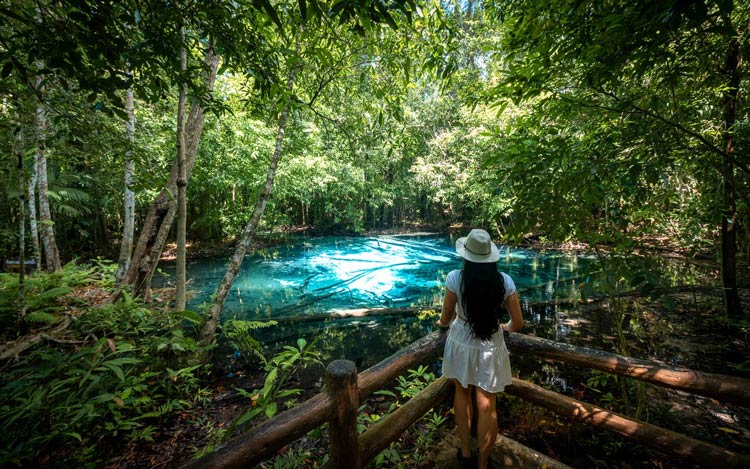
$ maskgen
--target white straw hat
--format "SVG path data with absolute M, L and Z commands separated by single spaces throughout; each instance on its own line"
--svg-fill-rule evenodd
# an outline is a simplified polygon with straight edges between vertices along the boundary
M 485 230 L 477 229 L 473 229 L 467 237 L 459 238 L 456 242 L 456 253 L 467 260 L 478 263 L 487 263 L 496 262 L 500 256 L 499 251 L 495 245 L 491 240 L 490 236 Z

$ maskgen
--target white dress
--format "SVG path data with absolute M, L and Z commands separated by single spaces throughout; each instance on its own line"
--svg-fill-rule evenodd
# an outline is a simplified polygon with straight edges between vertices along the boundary
M 457 379 L 464 388 L 472 384 L 490 393 L 502 392 L 506 386 L 512 384 L 509 355 L 503 336 L 502 327 L 489 340 L 482 340 L 475 337 L 472 332 L 469 324 L 466 320 L 462 305 L 460 289 L 462 270 L 453 270 L 446 277 L 446 288 L 457 295 L 456 317 L 450 325 L 446 342 L 442 370 L 445 377 Z M 511 277 L 501 272 L 505 288 L 505 299 L 516 292 L 516 287 Z

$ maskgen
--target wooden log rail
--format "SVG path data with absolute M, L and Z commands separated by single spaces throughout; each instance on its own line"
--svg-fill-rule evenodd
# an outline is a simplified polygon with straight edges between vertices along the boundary
M 701 372 L 685 368 L 670 366 L 651 361 L 627 357 L 590 348 L 571 345 L 522 334 L 510 334 L 508 344 L 512 351 L 522 351 L 574 365 L 629 377 L 650 383 L 712 398 L 722 401 L 750 407 L 750 380 L 737 377 Z
M 513 378 L 513 386 L 506 387 L 505 392 L 550 410 L 561 416 L 583 423 L 612 431 L 639 443 L 656 449 L 664 453 L 681 457 L 704 468 L 720 463 L 725 468 L 750 468 L 750 456 L 738 454 L 715 445 L 692 438 L 685 435 L 650 424 L 629 418 L 602 408 L 567 397 L 528 382 Z
M 187 464 L 187 468 L 244 468 L 260 462 L 272 456 L 282 447 L 302 437 L 312 430 L 338 417 L 335 400 L 329 392 L 325 391 L 314 396 L 296 407 L 280 413 L 273 418 L 258 425 L 247 432 L 232 439 L 219 449 L 199 459 Z M 377 390 L 381 389 L 409 369 L 421 364 L 442 351 L 446 336 L 440 331 L 436 331 L 418 340 L 358 375 L 356 382 L 360 402 Z M 368 449 L 363 447 L 364 454 L 372 454 Z M 361 464 L 366 464 L 367 460 L 361 459 Z
M 442 350 L 447 335 L 442 331 L 436 331 L 418 340 L 358 375 L 352 362 L 340 360 L 332 362 L 327 370 L 325 391 L 234 438 L 218 450 L 185 466 L 191 468 L 220 468 L 247 467 L 271 457 L 281 448 L 329 421 L 331 446 L 329 467 L 348 467 L 354 469 L 363 467 L 425 413 L 446 398 L 450 389 L 448 380 L 441 378 L 362 434 L 357 436 L 357 410 L 359 403 L 409 369 L 424 362 Z M 603 371 L 747 406 L 750 402 L 750 380 L 667 366 L 651 361 L 635 359 L 584 347 L 579 347 L 521 334 L 510 334 L 509 345 L 513 351 L 522 351 L 572 364 Z M 515 378 L 512 386 L 505 388 L 507 392 L 577 421 L 607 429 L 668 454 L 685 458 L 692 462 L 708 465 L 720 460 L 729 467 L 750 467 L 750 456 L 742 455 L 644 422 L 640 422 L 595 406 L 577 401 Z M 526 460 L 531 468 L 544 458 L 538 454 Z

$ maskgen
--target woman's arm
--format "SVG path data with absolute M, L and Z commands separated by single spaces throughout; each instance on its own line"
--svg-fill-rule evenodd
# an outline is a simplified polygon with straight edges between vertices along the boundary
M 440 319 L 435 323 L 440 327 L 448 327 L 454 316 L 455 312 L 455 308 L 457 301 L 457 294 L 446 288 L 446 292 L 444 297 L 442 311 Z
M 514 332 L 520 330 L 524 324 L 519 298 L 517 293 L 512 293 L 505 301 L 506 308 L 510 314 L 510 321 L 507 323 L 502 325 L 502 330 L 509 332 Z

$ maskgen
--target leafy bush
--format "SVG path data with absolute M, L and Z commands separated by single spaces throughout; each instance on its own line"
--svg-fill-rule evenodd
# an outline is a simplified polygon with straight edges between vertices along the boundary
M 60 300 L 76 287 L 91 282 L 91 276 L 96 269 L 90 268 L 79 268 L 73 261 L 64 266 L 60 272 L 52 273 L 38 273 L 27 276 L 24 282 L 24 302 L 26 314 L 22 319 L 22 324 L 18 324 L 18 296 L 19 280 L 17 274 L 0 273 L 0 326 L 2 326 L 0 339 L 7 339 L 21 329 L 37 327 L 56 323 L 60 318 L 54 314 L 64 310 Z
M 4 428 L 0 450 L 0 464 L 34 465 L 46 457 L 54 457 L 60 465 L 101 464 L 111 448 L 128 441 L 152 440 L 160 427 L 178 411 L 188 409 L 206 397 L 208 392 L 201 387 L 199 375 L 203 365 L 191 362 L 198 348 L 192 327 L 198 321 L 194 314 L 153 311 L 125 295 L 120 302 L 87 309 L 73 324 L 64 339 L 41 343 L 21 360 L 9 366 L 0 377 L 0 427 Z M 65 287 L 66 283 L 49 279 L 53 275 L 42 274 L 32 278 L 44 292 Z M 91 271 L 83 269 L 76 274 L 71 270 L 62 276 L 69 280 L 85 274 L 87 279 Z M 48 294 L 47 301 L 56 295 Z
M 249 391 L 240 388 L 236 389 L 241 395 L 249 399 L 251 403 L 250 409 L 241 415 L 233 422 L 232 427 L 241 427 L 261 415 L 265 414 L 267 418 L 272 418 L 278 411 L 278 403 L 283 398 L 298 395 L 302 390 L 295 388 L 287 388 L 287 381 L 300 369 L 320 364 L 320 356 L 314 349 L 315 341 L 309 344 L 302 338 L 298 338 L 296 347 L 287 345 L 270 360 L 266 362 L 265 370 L 267 374 L 262 388 L 257 390 Z

